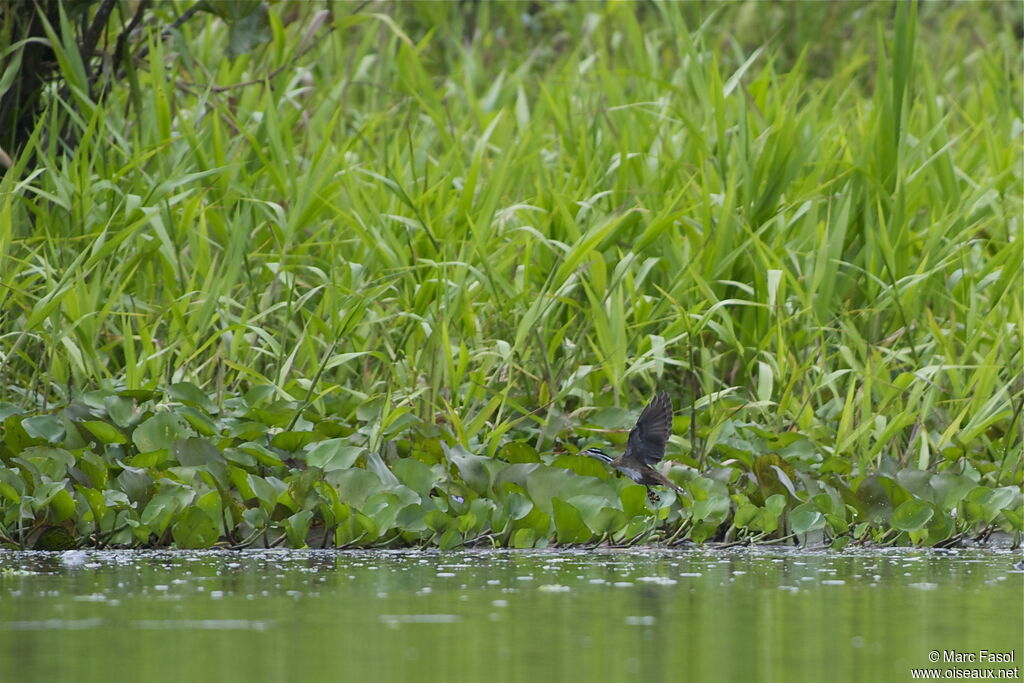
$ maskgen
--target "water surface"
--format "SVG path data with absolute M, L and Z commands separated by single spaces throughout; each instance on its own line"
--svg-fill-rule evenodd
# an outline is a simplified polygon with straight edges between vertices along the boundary
M 975 666 L 1019 668 L 1024 631 L 1024 573 L 1012 567 L 1021 555 L 1003 551 L 904 551 L 829 553 L 763 549 L 754 551 L 656 550 L 420 552 L 287 551 L 205 552 L 74 551 L 66 553 L 0 552 L 0 680 L 7 681 L 443 681 L 907 681 L 913 668 L 955 666 L 929 663 L 930 652 L 1014 652 L 1014 663 Z

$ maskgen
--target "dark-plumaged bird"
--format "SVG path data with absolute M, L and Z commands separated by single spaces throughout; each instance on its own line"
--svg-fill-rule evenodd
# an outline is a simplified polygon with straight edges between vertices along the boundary
M 599 448 L 589 448 L 580 452 L 579 455 L 586 455 L 600 460 L 635 482 L 646 486 L 649 499 L 656 504 L 660 498 L 650 487 L 658 485 L 669 487 L 680 494 L 684 493 L 683 489 L 668 479 L 654 468 L 663 458 L 666 444 L 672 430 L 672 403 L 667 393 L 661 391 L 645 407 L 639 417 L 635 426 L 630 430 L 625 451 L 619 458 L 613 458 Z

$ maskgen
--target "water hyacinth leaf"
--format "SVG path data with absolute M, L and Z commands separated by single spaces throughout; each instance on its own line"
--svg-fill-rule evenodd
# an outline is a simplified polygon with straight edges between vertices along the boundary
M 54 480 L 62 480 L 67 476 L 68 468 L 75 466 L 75 456 L 63 449 L 46 446 L 32 446 L 23 451 L 21 457 L 15 460 L 26 461 L 32 464 L 40 474 Z
M 739 506 L 734 514 L 733 523 L 737 528 L 746 528 L 756 515 L 759 509 L 757 506 L 749 503 L 744 503 Z
M 557 540 L 561 544 L 571 544 L 584 542 L 590 540 L 592 534 L 585 524 L 578 510 L 570 504 L 556 497 L 551 500 Z
M 539 467 L 531 473 L 526 482 L 526 489 L 535 505 L 545 512 L 550 513 L 552 509 L 552 499 L 559 495 L 563 495 L 571 485 L 575 476 L 565 469 L 546 467 Z
M 270 523 L 270 519 L 268 513 L 262 508 L 248 508 L 244 511 L 242 516 L 244 521 L 254 530 L 265 529 Z
M 1005 509 L 1009 509 L 1011 505 L 1020 506 L 1021 493 L 1020 490 L 1012 486 L 1007 486 L 991 490 L 991 494 L 983 504 L 985 511 L 985 521 L 992 522 Z
M 107 422 L 96 420 L 89 420 L 78 423 L 84 427 L 100 442 L 104 444 L 123 444 L 128 442 L 128 438 L 116 427 Z
M 533 529 L 527 528 L 520 528 L 513 533 L 510 544 L 512 548 L 521 549 L 533 548 L 535 541 L 535 533 Z
M 51 415 L 40 415 L 22 419 L 21 424 L 26 433 L 33 438 L 42 440 L 52 444 L 60 443 L 65 437 L 65 429 L 63 424 L 57 416 Z
M 446 458 L 455 465 L 460 476 L 467 485 L 479 494 L 485 494 L 490 487 L 492 479 L 487 464 L 493 461 L 489 458 L 472 454 L 460 445 L 450 446 L 443 444 Z
M 137 423 L 143 414 L 135 401 L 129 398 L 111 395 L 103 398 L 103 406 L 108 417 L 118 426 L 124 428 L 128 428 Z
M 894 511 L 890 522 L 894 528 L 908 532 L 917 532 L 924 528 L 931 519 L 934 513 L 932 507 L 928 502 L 916 498 L 904 502 Z
M 258 442 L 249 441 L 239 445 L 237 448 L 253 456 L 259 464 L 268 467 L 283 467 L 284 463 L 279 457 L 267 448 Z
M 864 506 L 870 521 L 876 520 L 887 522 L 891 516 L 893 509 L 893 503 L 881 481 L 882 477 L 878 475 L 870 475 L 862 480 L 855 493 L 857 498 Z
M 620 500 L 624 513 L 631 517 L 648 515 L 650 511 L 647 505 L 647 495 L 646 488 L 640 485 L 633 484 L 629 484 L 622 488 L 619 494 Z
M 177 401 L 187 406 L 200 409 L 209 416 L 217 413 L 217 406 L 209 396 L 193 383 L 189 382 L 180 382 L 172 384 L 168 387 L 168 398 L 172 400 Z
M 527 487 L 527 483 L 534 472 L 545 467 L 544 465 L 532 463 L 522 463 L 505 466 L 495 477 L 494 484 L 495 489 L 501 489 L 509 485 L 514 485 L 525 491 Z
M 787 502 L 786 497 L 781 494 L 774 494 L 765 501 L 764 507 L 772 512 L 777 517 L 781 517 L 786 508 Z
M 788 514 L 788 519 L 792 533 L 801 534 L 814 530 L 822 529 L 825 524 L 825 519 L 822 513 L 811 503 L 803 503 L 793 508 Z
M 217 426 L 209 416 L 190 406 L 181 406 L 176 412 L 185 419 L 188 424 L 200 435 L 210 437 L 218 434 L 218 430 Z
M 79 455 L 76 462 L 77 466 L 90 481 L 85 482 L 95 488 L 101 488 L 105 486 L 108 480 L 110 473 L 106 464 L 97 454 L 87 451 Z
M 307 547 L 306 541 L 309 531 L 311 522 L 313 518 L 313 512 L 309 510 L 303 510 L 286 519 L 284 523 L 285 532 L 291 548 L 303 548 Z
M 950 510 L 956 507 L 967 493 L 975 487 L 976 483 L 964 475 L 949 473 L 942 473 L 931 476 L 930 485 L 935 491 L 936 496 L 935 502 L 942 510 Z
M 180 417 L 172 413 L 162 412 L 151 417 L 140 424 L 134 431 L 132 435 L 132 440 L 139 452 L 145 453 L 161 449 L 169 449 L 175 441 L 192 436 L 191 431 Z
M 133 502 L 148 502 L 153 492 L 154 480 L 145 469 L 133 467 L 117 461 L 118 465 L 122 468 L 122 472 L 116 477 L 117 484 Z
M 932 503 L 933 515 L 927 526 L 928 537 L 927 538 L 929 544 L 933 545 L 950 537 L 955 532 L 955 527 L 953 519 L 951 515 L 936 505 Z
M 322 436 L 316 432 L 306 431 L 286 431 L 275 434 L 271 439 L 271 446 L 289 452 L 295 452 L 305 447 L 310 444 L 321 440 Z
M 376 452 L 370 451 L 365 453 L 366 466 L 367 470 L 376 474 L 385 488 L 392 488 L 402 486 L 397 478 L 384 462 L 382 457 Z
M 126 389 L 117 392 L 117 396 L 135 400 L 141 403 L 152 400 L 156 400 L 161 397 L 163 392 L 159 390 L 139 389 Z
M 384 532 L 392 528 L 398 515 L 404 504 L 398 496 L 390 492 L 380 492 L 367 499 L 364 505 L 360 508 L 360 512 L 373 519 L 378 529 Z
M 444 550 L 451 550 L 461 546 L 464 542 L 463 536 L 458 529 L 450 528 L 441 535 L 437 542 L 439 549 Z
M 327 472 L 348 469 L 353 465 L 365 449 L 361 447 L 349 445 L 346 439 L 334 438 L 318 442 L 308 450 L 304 459 L 309 466 L 317 467 Z
M 400 510 L 395 520 L 395 525 L 402 530 L 412 532 L 421 532 L 428 528 L 425 517 L 428 512 L 426 507 L 420 504 L 412 504 L 404 507 Z M 436 510 L 431 511 L 436 513 Z
M 456 525 L 456 520 L 446 513 L 436 509 L 426 512 L 424 519 L 424 523 L 427 528 L 436 531 L 443 531 Z
M 82 498 L 86 503 L 92 513 L 93 521 L 96 526 L 100 526 L 108 513 L 102 492 L 96 489 L 75 485 L 74 489 Z
M 203 510 L 198 507 L 190 506 L 184 510 L 172 527 L 172 537 L 176 546 L 181 549 L 197 549 L 208 548 L 219 540 L 219 535 L 215 521 Z
M 64 521 L 73 518 L 76 512 L 76 504 L 74 499 L 64 485 L 60 489 L 49 500 L 50 514 L 50 521 L 55 524 L 59 524 Z
M 614 534 L 620 531 L 629 521 L 629 516 L 621 510 L 607 506 L 601 508 L 597 515 L 588 521 L 588 525 L 593 532 L 600 535 L 607 534 Z
M 602 463 L 595 459 L 587 456 L 567 455 L 560 455 L 551 462 L 551 466 L 567 469 L 579 475 L 594 477 L 605 479 L 609 478 L 609 470 Z
M 931 485 L 931 480 L 935 477 L 932 473 L 912 468 L 905 468 L 896 473 L 896 479 L 900 486 L 917 498 L 930 502 L 935 502 L 936 491 Z
M 361 510 L 367 499 L 381 490 L 382 484 L 378 476 L 372 472 L 357 468 L 352 468 L 347 470 L 337 470 L 327 474 L 327 480 L 338 490 L 340 498 L 343 502 Z
M 140 468 L 150 468 L 154 469 L 162 465 L 169 460 L 169 449 L 159 449 L 157 450 L 138 454 L 129 459 L 132 466 Z
M 274 481 L 279 481 L 269 477 L 264 478 L 257 475 L 247 474 L 247 482 L 255 497 L 266 510 L 271 511 L 276 505 L 279 494 L 284 493 L 287 489 L 286 485 L 275 486 Z
M 395 463 L 391 469 L 395 476 L 406 486 L 414 491 L 424 500 L 428 499 L 431 491 L 434 487 L 437 480 L 434 470 L 429 466 L 413 458 L 402 458 Z
M 206 439 L 198 437 L 192 437 L 174 442 L 171 451 L 172 456 L 183 466 L 194 466 L 199 467 L 215 463 L 223 463 L 223 457 L 218 449 Z
M 513 523 L 514 528 L 529 528 L 533 529 L 535 536 L 534 544 L 538 540 L 547 536 L 552 529 L 552 516 L 535 506 L 529 513 Z
M 533 446 L 521 441 L 512 441 L 504 445 L 501 451 L 501 456 L 506 462 L 513 463 L 538 463 L 542 462 L 539 454 Z
M 7 499 L 16 504 L 20 502 L 25 486 L 24 480 L 20 477 L 16 471 L 9 468 L 0 467 L 0 496 Z

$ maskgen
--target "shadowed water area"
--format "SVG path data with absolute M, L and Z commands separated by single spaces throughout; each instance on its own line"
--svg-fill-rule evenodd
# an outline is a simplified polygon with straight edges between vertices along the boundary
M 1015 662 L 1001 666 L 1019 667 L 1024 629 L 1024 573 L 1012 567 L 1021 554 L 1002 551 L 817 553 L 784 550 L 730 551 L 590 551 L 372 552 L 284 551 L 220 552 L 0 552 L 0 665 L 9 681 L 157 681 L 234 680 L 257 681 L 719 681 L 911 681 L 910 669 L 930 667 L 930 651 L 1014 651 Z

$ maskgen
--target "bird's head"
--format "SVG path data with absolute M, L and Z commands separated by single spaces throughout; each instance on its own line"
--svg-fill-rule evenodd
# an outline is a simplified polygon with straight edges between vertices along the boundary
M 613 458 L 599 448 L 591 447 L 579 452 L 578 455 L 583 455 L 595 458 L 600 460 L 603 462 L 608 463 L 612 462 Z

